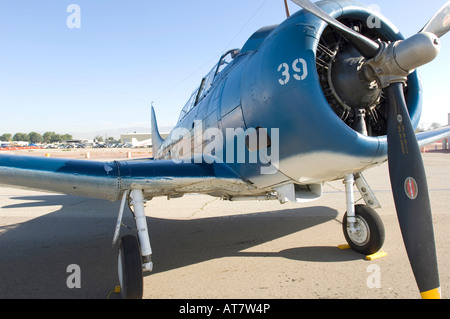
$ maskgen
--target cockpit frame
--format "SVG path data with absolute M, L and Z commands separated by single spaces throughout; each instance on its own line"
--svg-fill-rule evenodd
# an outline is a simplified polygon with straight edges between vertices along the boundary
M 220 57 L 219 61 L 210 71 L 207 75 L 202 78 L 201 82 L 199 87 L 193 91 L 188 101 L 183 108 L 179 117 L 178 122 L 180 122 L 208 93 L 212 85 L 222 72 L 230 66 L 237 55 L 239 55 L 240 51 L 239 49 L 233 49 L 226 52 Z

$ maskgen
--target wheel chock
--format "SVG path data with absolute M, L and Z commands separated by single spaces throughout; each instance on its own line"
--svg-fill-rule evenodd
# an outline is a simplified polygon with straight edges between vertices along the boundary
M 382 249 L 377 252 L 373 254 L 367 255 L 366 255 L 365 259 L 370 261 L 374 260 L 387 256 L 387 255 L 386 251 L 385 253 Z M 347 244 L 340 244 L 339 243 L 338 248 L 342 250 L 352 248 Z
M 388 254 L 382 250 L 379 251 L 373 254 L 369 255 L 368 255 L 365 257 L 366 259 L 371 261 L 374 260 L 384 257 Z

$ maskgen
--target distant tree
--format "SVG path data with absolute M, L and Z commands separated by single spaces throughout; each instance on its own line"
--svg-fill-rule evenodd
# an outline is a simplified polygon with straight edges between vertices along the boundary
M 43 141 L 46 143 L 56 143 L 61 141 L 61 136 L 53 131 L 49 132 L 45 132 L 43 135 Z
M 433 122 L 430 127 L 430 130 L 436 129 L 441 127 L 441 124 L 437 122 Z
M 418 126 L 415 131 L 415 133 L 420 133 L 425 131 L 426 130 L 422 127 L 424 126 Z
M 52 137 L 55 132 L 45 132 L 43 135 L 43 142 L 46 143 L 50 143 Z
M 98 142 L 104 142 L 104 140 L 102 136 L 99 135 L 95 137 L 95 140 Z
M 64 134 L 60 136 L 61 140 L 61 141 L 65 141 L 72 140 L 73 139 L 72 135 L 68 134 Z
M 33 144 L 41 143 L 43 140 L 43 138 L 41 134 L 34 132 L 30 132 L 28 135 L 29 138 L 28 141 Z
M 16 133 L 13 137 L 13 141 L 28 141 L 29 139 L 29 138 L 28 134 L 24 133 Z
M 62 136 L 53 132 L 51 133 L 53 133 L 50 139 L 50 143 L 57 143 L 62 141 L 61 137 Z
M 12 138 L 12 134 L 8 133 L 6 133 L 2 135 L 1 134 L 0 139 L 2 141 L 10 141 Z
M 56 143 L 65 141 L 74 139 L 73 138 L 72 135 L 68 134 L 58 134 L 53 131 L 48 131 L 43 134 L 43 142 L 46 143 Z

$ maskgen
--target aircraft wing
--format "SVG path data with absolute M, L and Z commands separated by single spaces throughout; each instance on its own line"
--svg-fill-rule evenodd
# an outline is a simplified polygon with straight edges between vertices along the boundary
M 114 201 L 119 199 L 124 191 L 132 189 L 143 189 L 145 197 L 150 198 L 156 196 L 171 196 L 175 197 L 187 193 L 194 193 L 213 194 L 217 196 L 238 195 L 252 190 L 252 186 L 243 181 L 240 177 L 225 164 L 216 162 L 209 163 L 203 160 L 199 163 L 149 159 L 116 161 L 99 161 L 36 157 L 0 154 L 0 186 L 14 187 L 46 191 L 105 199 Z M 416 134 L 420 147 L 441 140 L 450 136 L 450 127 L 448 126 L 439 129 Z
M 14 187 L 46 191 L 111 200 L 114 201 L 120 198 L 124 191 L 132 189 L 142 189 L 145 197 L 150 198 L 154 196 L 177 196 L 187 193 L 197 193 L 214 194 L 221 196 L 228 194 L 237 194 L 250 186 L 237 176 L 226 164 L 214 162 L 210 164 L 204 161 L 197 163 L 176 162 L 172 160 L 156 160 L 150 159 L 118 161 L 100 161 L 37 157 L 0 154 L 0 186 Z
M 417 132 L 416 137 L 418 141 L 420 147 L 426 146 L 427 145 L 441 140 L 450 137 L 450 126 L 446 126 L 441 128 L 424 132 L 418 133 Z

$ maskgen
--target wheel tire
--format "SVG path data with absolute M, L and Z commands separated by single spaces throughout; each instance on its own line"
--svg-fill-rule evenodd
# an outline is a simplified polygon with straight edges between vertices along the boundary
M 134 235 L 126 235 L 121 238 L 118 257 L 118 273 L 121 290 L 121 294 L 124 299 L 142 299 L 143 293 L 143 277 L 141 255 L 138 240 Z
M 347 223 L 347 213 L 345 213 L 342 224 L 343 228 L 343 232 L 347 242 L 353 250 L 366 255 L 373 254 L 380 250 L 384 243 L 385 237 L 385 232 L 383 223 L 381 219 L 374 209 L 366 205 L 355 205 L 356 227 L 359 230 L 354 234 L 350 234 L 350 229 Z

